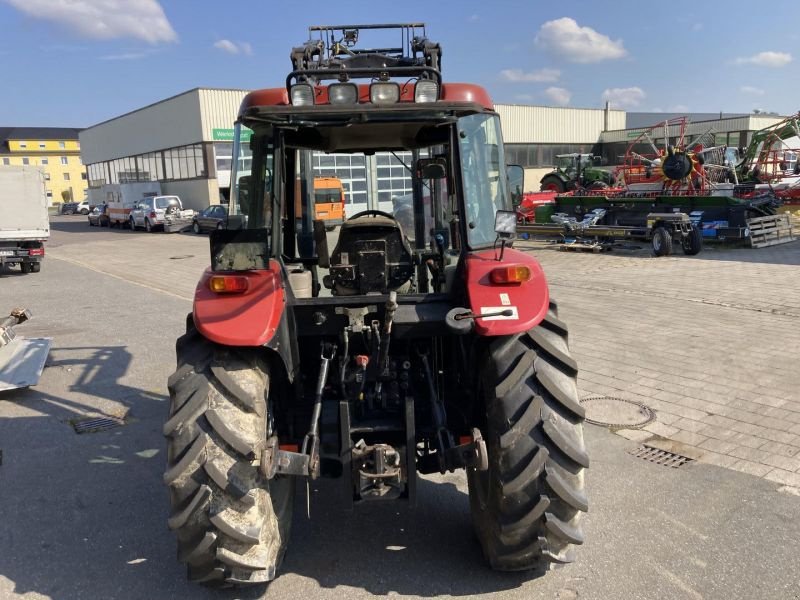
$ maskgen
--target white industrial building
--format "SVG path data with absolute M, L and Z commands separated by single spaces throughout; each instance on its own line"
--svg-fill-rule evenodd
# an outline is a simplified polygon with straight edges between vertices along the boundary
M 135 182 L 160 182 L 161 193 L 179 195 L 187 208 L 199 209 L 228 199 L 232 149 L 233 125 L 246 90 L 196 88 L 90 127 L 80 132 L 81 157 L 88 174 L 90 203 L 107 200 L 104 185 Z M 641 129 L 625 129 L 631 115 L 621 110 L 572 108 L 499 104 L 494 107 L 500 115 L 509 164 L 521 164 L 526 170 L 525 191 L 538 190 L 541 177 L 553 168 L 555 155 L 575 152 L 601 154 L 605 164 L 612 166 Z M 396 195 L 410 193 L 411 181 L 399 160 L 405 158 L 401 153 L 357 157 L 321 154 L 314 159 L 318 177 L 339 177 L 345 190 L 347 203 L 354 209 L 365 208 L 368 196 L 384 203 Z M 744 145 L 752 131 L 776 122 L 779 118 L 759 115 L 746 115 L 691 124 L 697 129 L 713 127 L 721 142 L 732 145 Z

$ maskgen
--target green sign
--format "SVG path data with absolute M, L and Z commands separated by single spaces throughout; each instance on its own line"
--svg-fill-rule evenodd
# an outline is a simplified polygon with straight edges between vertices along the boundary
M 234 129 L 214 128 L 212 130 L 212 141 L 226 141 L 230 142 L 234 141 Z M 253 131 L 247 128 L 241 128 L 241 141 L 247 141 L 251 138 Z

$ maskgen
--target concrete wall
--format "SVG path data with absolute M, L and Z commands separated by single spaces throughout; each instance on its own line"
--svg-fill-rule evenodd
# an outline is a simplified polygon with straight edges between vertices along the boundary
M 604 129 L 622 129 L 625 125 L 625 111 L 615 110 L 568 108 L 537 106 L 499 104 L 494 107 L 500 116 L 505 143 L 595 144 Z
M 551 172 L 553 168 L 526 168 L 524 171 L 524 192 L 529 192 L 540 191 L 540 181 L 546 174 Z
M 136 155 L 158 150 L 196 143 L 203 140 L 199 95 L 201 90 L 194 89 L 174 97 L 88 128 L 79 133 L 82 161 L 87 165 L 102 161 Z
M 216 180 L 203 179 L 169 182 L 161 182 L 162 195 L 176 195 L 180 197 L 184 208 L 190 208 L 196 210 L 201 210 L 212 204 L 219 204 L 219 189 Z

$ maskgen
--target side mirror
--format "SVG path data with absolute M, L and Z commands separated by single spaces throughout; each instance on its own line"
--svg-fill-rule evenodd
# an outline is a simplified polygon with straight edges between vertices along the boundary
M 499 239 L 512 239 L 516 236 L 517 216 L 515 211 L 497 210 L 495 217 L 495 231 Z
M 445 179 L 447 175 L 447 167 L 446 163 L 443 159 L 433 158 L 431 159 L 418 159 L 416 166 L 416 174 L 419 179 L 428 180 L 432 179 L 437 180 Z

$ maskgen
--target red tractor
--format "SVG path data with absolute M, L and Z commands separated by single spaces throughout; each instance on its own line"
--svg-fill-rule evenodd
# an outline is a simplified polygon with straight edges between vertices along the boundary
M 292 52 L 293 67 L 284 87 L 254 91 L 244 98 L 236 125 L 230 213 L 224 229 L 211 233 L 211 264 L 198 283 L 186 333 L 177 342 L 177 369 L 168 382 L 172 407 L 164 429 L 168 442 L 168 465 L 164 477 L 173 507 L 168 523 L 177 536 L 179 560 L 187 564 L 189 579 L 213 586 L 256 584 L 274 579 L 288 546 L 297 478 L 337 477 L 349 502 L 416 501 L 418 475 L 466 469 L 475 528 L 489 564 L 497 570 L 524 570 L 573 560 L 573 545 L 583 543 L 581 516 L 588 509 L 583 477 L 589 461 L 583 439 L 584 411 L 578 401 L 575 362 L 540 265 L 533 257 L 512 247 L 517 219 L 512 207 L 499 118 L 486 91 L 475 85 L 442 82 L 439 45 L 426 39 L 423 24 L 416 24 L 310 27 L 312 40 Z M 348 207 L 348 218 L 331 233 L 315 218 L 314 181 L 330 156 L 365 175 L 365 205 Z M 403 35 L 401 47 L 358 48 L 358 36 L 384 34 L 392 27 Z M 403 225 L 394 215 L 399 211 L 410 213 Z

